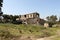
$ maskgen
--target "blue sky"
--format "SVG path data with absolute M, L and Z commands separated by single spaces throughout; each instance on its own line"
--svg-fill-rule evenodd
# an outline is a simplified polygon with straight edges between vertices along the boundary
M 47 16 L 54 15 L 58 15 L 56 16 L 60 17 L 60 0 L 4 0 L 2 10 L 4 14 L 15 15 L 19 15 L 26 14 L 30 13 L 37 12 L 40 14 L 40 18 L 44 18 L 44 20 Z

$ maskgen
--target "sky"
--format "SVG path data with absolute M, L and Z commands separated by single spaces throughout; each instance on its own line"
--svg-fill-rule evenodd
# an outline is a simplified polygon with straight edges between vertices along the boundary
M 55 15 L 59 17 L 60 17 L 60 0 L 3 0 L 3 7 L 2 8 L 3 14 L 16 15 L 22 15 L 31 13 L 36 12 L 38 12 L 40 14 L 40 18 L 44 19 L 48 16 Z

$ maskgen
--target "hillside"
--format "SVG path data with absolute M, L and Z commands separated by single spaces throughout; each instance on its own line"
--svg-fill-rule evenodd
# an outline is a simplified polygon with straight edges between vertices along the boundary
M 14 24 L 6 23 L 4 24 L 0 23 L 0 40 L 35 40 L 39 39 L 40 40 L 40 38 L 46 38 L 44 39 L 49 38 L 49 40 L 51 36 L 53 36 L 51 40 L 53 39 L 54 40 L 59 40 L 60 38 L 60 27 L 56 27 L 48 28 L 50 27 L 46 28 L 45 28 L 41 25 L 30 25 L 20 24 L 21 25 L 16 24 L 18 25 Z

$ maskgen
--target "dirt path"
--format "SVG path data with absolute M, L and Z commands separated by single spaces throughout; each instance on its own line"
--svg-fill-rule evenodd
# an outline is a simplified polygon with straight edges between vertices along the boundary
M 44 40 L 44 38 L 39 38 L 41 39 L 36 39 L 39 40 Z
M 36 39 L 39 40 L 53 40 L 53 38 L 57 37 L 55 36 L 49 36 L 51 37 L 47 37 Z

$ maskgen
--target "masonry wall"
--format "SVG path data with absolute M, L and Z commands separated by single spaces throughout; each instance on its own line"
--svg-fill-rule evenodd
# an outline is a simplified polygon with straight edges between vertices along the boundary
M 17 17 L 18 21 L 20 18 L 21 20 L 25 20 L 29 18 L 39 18 L 39 14 L 37 13 L 29 13 L 31 14 L 20 15 L 19 19 L 18 19 Z
M 32 24 L 39 24 L 44 25 L 45 21 L 46 20 L 44 20 L 39 17 L 40 15 L 37 13 L 29 13 L 31 14 L 20 15 L 19 18 L 16 19 L 19 20 L 19 19 L 22 20 L 23 23 Z

